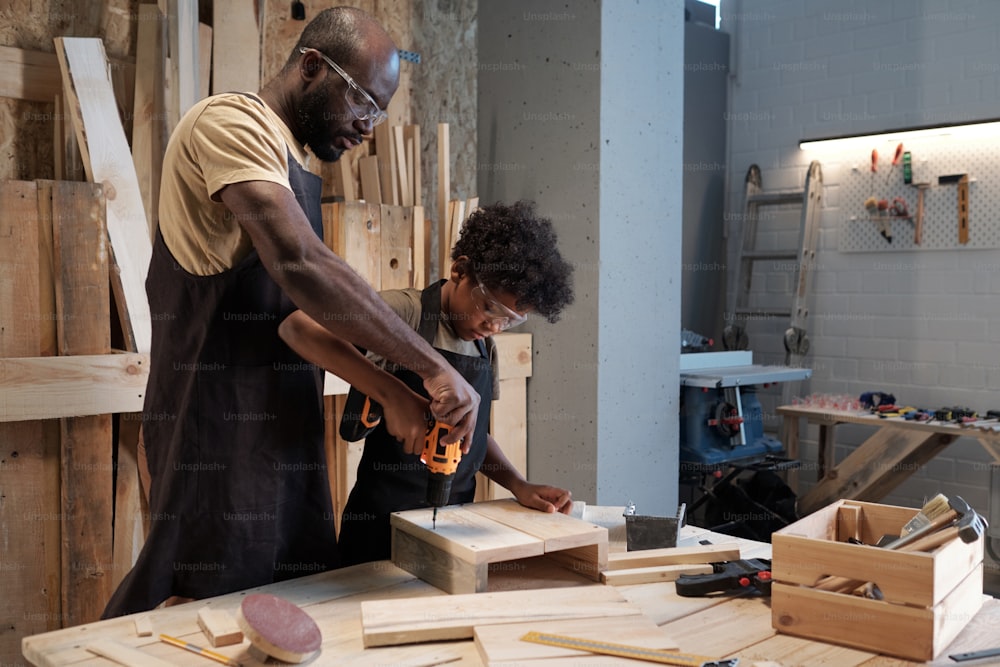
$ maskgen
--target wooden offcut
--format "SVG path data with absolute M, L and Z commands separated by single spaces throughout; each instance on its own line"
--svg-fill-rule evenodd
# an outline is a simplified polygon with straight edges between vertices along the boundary
M 681 564 L 700 564 L 729 561 L 740 559 L 740 546 L 734 542 L 726 544 L 713 544 L 688 547 L 676 547 L 613 553 L 609 554 L 607 570 L 611 571 Z
M 472 638 L 476 627 L 524 620 L 530 609 L 531 620 L 538 621 L 607 617 L 636 616 L 642 612 L 626 601 L 617 590 L 611 587 L 595 585 L 555 589 L 500 592 L 413 599 L 393 599 L 361 602 L 361 612 L 364 646 L 369 647 Z
M 220 647 L 242 643 L 244 634 L 238 625 L 234 616 L 228 611 L 221 609 L 215 609 L 206 606 L 198 610 L 197 617 L 197 623 L 213 647 Z
M 393 513 L 390 517 L 392 532 L 392 560 L 397 566 L 450 593 L 473 593 L 487 590 L 490 564 L 543 555 L 578 574 L 597 580 L 606 566 L 608 549 L 607 529 L 563 514 L 542 512 L 524 507 L 509 498 L 495 501 L 443 507 L 438 510 L 435 525 L 432 509 L 419 509 Z
M 107 228 L 115 266 L 112 272 L 112 283 L 128 349 L 143 353 L 149 352 L 151 333 L 150 313 L 144 285 L 152 250 L 141 192 L 125 135 L 119 120 L 103 45 L 100 39 L 84 38 L 56 38 L 56 50 L 63 76 L 64 90 L 74 112 L 73 122 L 89 181 L 102 184 L 107 202 Z

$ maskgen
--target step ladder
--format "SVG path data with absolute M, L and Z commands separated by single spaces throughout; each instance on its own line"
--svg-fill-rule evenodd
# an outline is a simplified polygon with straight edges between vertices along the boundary
M 785 365 L 800 368 L 809 348 L 808 327 L 809 318 L 808 299 L 812 286 L 822 193 L 822 173 L 819 161 L 813 161 L 808 168 L 803 189 L 791 191 L 763 191 L 761 173 L 758 165 L 750 165 L 745 181 L 744 214 L 737 234 L 739 251 L 736 274 L 731 285 L 727 323 L 723 333 L 723 345 L 728 350 L 743 350 L 750 346 L 745 326 L 749 317 L 764 317 L 787 318 L 790 323 L 784 335 L 784 344 L 786 352 Z M 750 308 L 749 303 L 754 264 L 763 261 L 784 261 L 794 268 L 792 298 L 788 309 L 768 309 Z M 757 248 L 758 224 L 762 208 L 793 205 L 801 205 L 801 212 L 797 247 L 777 250 L 762 250 Z

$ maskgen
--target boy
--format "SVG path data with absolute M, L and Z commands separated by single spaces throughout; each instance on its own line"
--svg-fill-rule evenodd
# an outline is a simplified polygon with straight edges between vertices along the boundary
M 528 312 L 534 312 L 555 323 L 562 309 L 572 301 L 571 267 L 560 255 L 550 220 L 536 218 L 533 203 L 518 202 L 512 205 L 496 204 L 471 213 L 451 254 L 452 262 L 448 277 L 424 289 L 389 290 L 379 293 L 389 306 L 437 349 L 482 396 L 473 442 L 463 442 L 463 456 L 452 485 L 450 504 L 473 502 L 477 470 L 513 493 L 520 504 L 543 511 L 569 513 L 571 492 L 560 488 L 530 483 L 512 466 L 488 431 L 491 400 L 496 397 L 495 350 L 491 335 L 525 322 Z M 425 388 L 418 375 L 405 368 L 388 365 L 383 369 L 367 361 L 354 347 L 337 338 L 300 311 L 291 314 L 280 326 L 280 336 L 302 357 L 336 373 L 383 406 L 384 418 L 366 440 L 355 483 L 342 517 L 339 548 L 343 566 L 390 558 L 389 513 L 426 506 L 427 469 L 420 461 L 428 407 Z

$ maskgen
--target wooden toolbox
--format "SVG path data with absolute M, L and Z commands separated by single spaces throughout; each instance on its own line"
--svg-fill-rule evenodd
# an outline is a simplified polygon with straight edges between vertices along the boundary
M 448 593 L 478 593 L 486 591 L 490 567 L 507 562 L 543 556 L 590 580 L 598 581 L 608 562 L 608 529 L 559 513 L 548 514 L 524 507 L 512 499 L 442 507 L 438 510 L 436 526 L 432 526 L 432 509 L 416 509 L 390 514 L 392 537 L 392 563 Z
M 842 499 L 772 534 L 772 625 L 778 632 L 850 646 L 918 661 L 930 661 L 954 640 L 983 604 L 983 539 L 967 545 L 956 538 L 931 552 L 907 552 L 888 550 L 873 546 L 884 534 L 899 534 L 904 524 L 919 512 L 915 509 Z M 817 590 L 813 587 L 828 574 L 876 584 L 884 596 L 881 601 L 850 594 Z M 852 536 L 865 544 L 847 543 Z

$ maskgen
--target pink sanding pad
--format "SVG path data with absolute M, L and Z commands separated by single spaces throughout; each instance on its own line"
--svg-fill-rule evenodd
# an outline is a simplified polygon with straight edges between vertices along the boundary
M 238 623 L 252 645 L 264 653 L 285 662 L 300 663 L 312 657 L 320 648 L 322 641 L 322 634 L 315 622 L 307 613 L 291 602 L 270 594 L 250 594 L 243 600 L 237 614 Z

